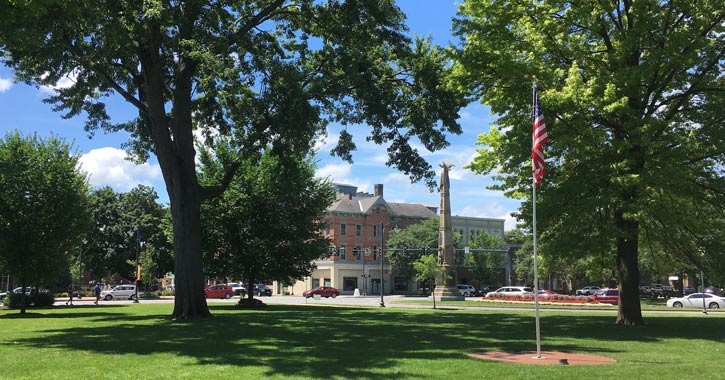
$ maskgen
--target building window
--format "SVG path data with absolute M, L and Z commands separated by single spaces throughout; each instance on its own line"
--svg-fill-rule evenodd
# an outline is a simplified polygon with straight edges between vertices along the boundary
M 358 288 L 358 281 L 357 277 L 343 277 L 343 289 L 341 290 L 348 292 L 354 292 L 355 289 Z
M 372 235 L 373 237 L 377 237 L 377 224 L 373 224 L 373 231 Z
M 342 236 L 346 236 L 346 225 L 345 223 L 341 223 L 340 234 Z
M 328 223 L 326 226 L 326 232 L 325 237 L 329 237 L 330 235 L 330 226 Z
M 340 247 L 339 254 L 341 260 L 345 260 L 346 258 L 346 243 L 341 243 Z
M 324 281 L 324 286 L 331 286 L 331 282 L 329 278 L 325 278 Z
M 320 279 L 318 278 L 313 278 L 312 281 L 312 289 L 314 289 L 320 286 Z
M 362 225 L 358 224 L 356 226 L 356 235 L 357 237 L 361 237 L 362 235 Z
M 394 280 L 394 287 L 395 291 L 403 292 L 408 291 L 408 282 L 406 278 L 404 277 L 395 277 Z

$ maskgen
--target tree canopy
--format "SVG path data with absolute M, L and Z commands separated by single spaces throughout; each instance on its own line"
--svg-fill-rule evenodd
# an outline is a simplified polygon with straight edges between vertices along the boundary
M 414 276 L 416 272 L 413 266 L 414 261 L 427 254 L 432 254 L 437 257 L 438 255 L 438 247 L 440 220 L 437 216 L 425 220 L 419 223 L 410 225 L 403 229 L 397 230 L 394 229 L 386 243 L 388 249 L 386 255 L 394 272 L 402 276 L 409 277 Z M 454 247 L 460 247 L 461 237 L 459 233 L 455 232 L 453 234 Z M 402 249 L 404 246 L 408 248 L 404 252 Z M 461 260 L 457 255 L 457 263 Z
M 484 231 L 481 231 L 472 237 L 469 241 L 470 254 L 465 257 L 465 264 L 474 275 L 474 279 L 479 285 L 492 284 L 501 284 L 505 283 L 505 276 L 501 277 L 501 269 L 503 268 L 505 253 L 499 251 L 507 249 L 506 244 L 502 238 L 497 236 L 492 235 Z
M 204 203 L 202 207 L 203 233 L 206 275 L 212 278 L 242 279 L 248 286 L 248 297 L 253 298 L 253 284 L 271 280 L 289 283 L 310 275 L 314 267 L 313 261 L 328 249 L 330 242 L 319 233 L 323 228 L 324 213 L 334 197 L 332 186 L 327 181 L 314 178 L 314 166 L 310 160 L 286 154 L 282 157 L 275 156 L 269 151 L 265 151 L 259 163 L 249 160 L 241 165 L 237 175 L 224 195 Z M 222 174 L 221 166 L 208 149 L 202 153 L 202 179 L 212 181 L 217 180 L 216 176 Z M 227 147 L 216 144 L 214 154 L 224 162 L 235 152 Z
M 173 271 L 173 260 L 171 243 L 165 227 L 169 225 L 168 209 L 157 203 L 158 197 L 155 191 L 148 186 L 140 185 L 126 193 L 117 193 L 109 187 L 103 187 L 90 192 L 90 206 L 94 225 L 83 235 L 82 260 L 84 269 L 89 272 L 91 279 L 107 279 L 116 274 L 129 279 L 135 279 L 137 230 L 143 256 L 149 256 L 142 268 L 142 273 L 152 275 L 146 279 L 163 277 L 167 272 Z
M 678 261 L 692 263 L 707 270 L 722 268 L 722 239 L 713 239 L 713 232 L 722 226 L 725 153 L 724 105 L 725 9 L 717 1 L 623 0 L 602 2 L 466 0 L 454 25 L 455 34 L 465 38 L 459 51 L 460 80 L 499 116 L 489 133 L 479 136 L 478 144 L 483 145 L 471 167 L 476 173 L 495 173 L 499 188 L 511 196 L 523 197 L 531 193 L 531 82 L 535 76 L 550 141 L 545 147 L 547 174 L 537 192 L 541 240 L 550 254 L 574 256 L 607 254 L 615 256 L 620 290 L 618 324 L 643 324 L 638 296 L 639 275 L 638 254 L 642 244 L 659 243 Z M 531 223 L 531 199 L 522 204 L 521 221 Z
M 35 84 L 53 84 L 63 77 L 71 77 L 75 83 L 47 100 L 67 117 L 86 114 L 88 132 L 125 130 L 133 136 L 125 145 L 141 161 L 151 153 L 157 155 L 170 201 L 174 232 L 176 291 L 173 319 L 203 318 L 210 314 L 203 296 L 200 212 L 201 202 L 223 193 L 244 159 L 258 157 L 267 145 L 278 151 L 307 152 L 314 138 L 324 134 L 329 123 L 345 126 L 333 153 L 349 161 L 354 147 L 350 130 L 363 122 L 369 126 L 368 142 L 388 145 L 388 165 L 395 166 L 415 180 L 423 179 L 433 188 L 435 172 L 410 143 L 418 141 L 432 152 L 447 146 L 445 133 L 460 133 L 457 110 L 466 103 L 462 91 L 449 83 L 451 69 L 442 50 L 426 40 L 405 37 L 405 17 L 393 1 L 341 0 L 322 1 L 308 0 L 214 1 L 194 0 L 180 2 L 71 0 L 67 1 L 18 2 L 5 0 L 0 2 L 0 56 L 20 80 Z M 226 167 L 219 183 L 201 185 L 196 172 L 195 132 L 204 138 L 217 134 L 235 139 L 238 157 Z M 110 120 L 105 103 L 108 96 L 119 96 L 139 111 L 133 120 Z
M 50 285 L 56 277 L 67 272 L 69 252 L 77 252 L 81 234 L 87 227 L 90 219 L 87 210 L 87 201 L 88 186 L 86 176 L 78 170 L 78 155 L 73 153 L 72 146 L 57 137 L 42 139 L 36 135 L 23 136 L 17 131 L 7 134 L 0 142 L 0 240 L 0 267 L 9 272 L 24 288 L 31 285 L 37 287 Z M 22 302 L 21 313 L 25 312 L 24 300 Z

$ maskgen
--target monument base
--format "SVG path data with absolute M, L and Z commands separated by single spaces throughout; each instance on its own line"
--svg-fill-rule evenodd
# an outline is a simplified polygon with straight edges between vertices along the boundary
M 434 290 L 433 295 L 436 301 L 464 301 L 465 297 L 460 294 L 457 287 L 440 286 L 436 286 Z

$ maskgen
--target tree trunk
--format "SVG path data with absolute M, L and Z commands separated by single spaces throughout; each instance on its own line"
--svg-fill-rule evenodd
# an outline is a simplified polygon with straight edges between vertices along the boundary
M 617 259 L 619 282 L 619 293 L 618 314 L 616 323 L 622 325 L 644 325 L 641 309 L 639 294 L 638 244 L 639 223 L 635 221 L 625 220 L 623 214 L 623 210 L 617 210 L 615 218 L 615 222 L 619 232 L 617 240 Z
M 200 209 L 201 202 L 195 186 L 183 186 L 179 185 L 174 189 L 177 194 L 173 196 L 170 194 L 174 241 L 176 287 L 174 308 L 171 318 L 175 320 L 184 320 L 205 318 L 210 316 L 204 292 L 204 283 L 202 267 L 201 240 Z
M 22 315 L 26 314 L 26 306 L 28 299 L 27 301 L 26 292 L 26 286 L 22 284 L 21 288 L 20 299 L 20 314 Z M 9 290 L 7 296 L 5 297 L 10 297 L 10 292 Z

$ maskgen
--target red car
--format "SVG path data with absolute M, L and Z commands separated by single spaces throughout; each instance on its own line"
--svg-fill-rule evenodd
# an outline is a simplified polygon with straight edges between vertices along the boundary
M 234 296 L 234 291 L 232 287 L 228 285 L 224 284 L 213 285 L 209 286 L 204 290 L 206 298 L 219 298 L 228 299 Z
M 618 289 L 614 288 L 605 288 L 598 291 L 591 296 L 593 298 L 601 303 L 605 303 L 614 305 L 618 305 L 619 294 L 618 293 Z
M 303 292 L 303 296 L 307 298 L 313 297 L 315 295 L 319 295 L 323 297 L 330 297 L 334 298 L 340 295 L 340 291 L 333 287 L 326 286 L 322 286 Z
M 543 289 L 539 289 L 538 293 L 540 298 L 544 297 L 555 296 L 553 295 L 558 295 L 558 293 L 553 292 L 549 290 Z

